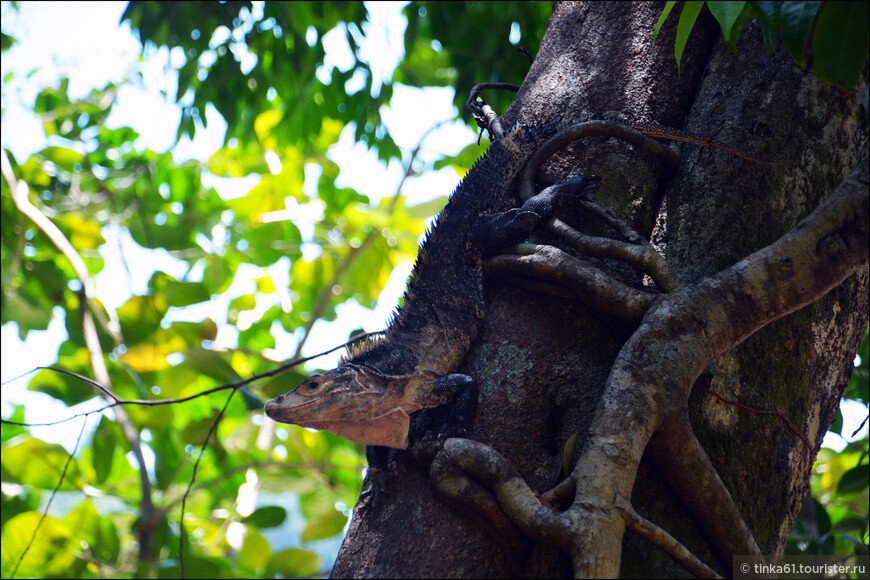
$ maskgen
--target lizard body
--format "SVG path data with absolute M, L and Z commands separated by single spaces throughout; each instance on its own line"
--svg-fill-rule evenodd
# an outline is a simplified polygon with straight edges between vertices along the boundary
M 273 420 L 326 430 L 367 445 L 370 462 L 385 463 L 385 450 L 375 451 L 370 447 L 408 448 L 410 414 L 420 409 L 437 407 L 453 401 L 453 407 L 442 434 L 459 434 L 475 409 L 478 388 L 470 376 L 455 373 L 473 342 L 484 316 L 482 256 L 489 250 L 522 241 L 541 219 L 549 217 L 563 194 L 562 190 L 539 194 L 519 208 L 503 211 L 513 180 L 537 146 L 559 130 L 554 124 L 527 130 L 517 129 L 495 141 L 455 190 L 422 244 L 403 300 L 383 337 L 357 347 L 332 371 L 310 377 L 297 388 L 266 403 L 265 412 Z M 597 178 L 577 178 L 567 188 L 576 191 L 597 188 Z M 480 222 L 486 227 L 473 227 Z
M 597 188 L 597 178 L 583 177 L 552 186 L 526 200 L 522 207 L 504 210 L 513 181 L 539 147 L 551 137 L 570 134 L 559 130 L 574 123 L 515 129 L 509 133 L 499 134 L 485 155 L 476 162 L 452 195 L 423 242 L 403 299 L 383 337 L 354 348 L 336 369 L 307 378 L 299 387 L 266 403 L 265 413 L 276 421 L 327 430 L 351 440 L 366 444 L 370 468 L 378 471 L 386 467 L 389 448 L 404 449 L 409 445 L 410 415 L 419 410 L 454 404 L 440 433 L 445 436 L 462 435 L 477 403 L 477 386 L 471 376 L 456 373 L 480 328 L 484 313 L 483 286 L 483 255 L 523 240 L 540 221 L 550 217 L 562 198 Z M 671 139 L 719 148 L 751 161 L 768 165 L 782 165 L 759 159 L 712 139 L 701 137 L 663 126 L 607 118 L 650 137 Z

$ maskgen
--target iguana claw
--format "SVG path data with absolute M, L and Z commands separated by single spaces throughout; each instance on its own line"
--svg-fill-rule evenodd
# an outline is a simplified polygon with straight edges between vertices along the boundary
M 525 201 L 521 207 L 495 213 L 482 217 L 472 226 L 471 239 L 481 247 L 485 256 L 522 241 L 543 222 L 552 217 L 561 206 L 576 199 L 587 197 L 600 187 L 600 176 L 591 176 L 582 176 L 550 186 Z
M 367 471 L 367 476 L 366 478 L 369 482 L 369 487 L 361 493 L 358 503 L 358 510 L 364 510 L 370 507 L 377 510 L 385 496 L 390 494 L 389 487 L 389 480 L 396 475 L 390 470 L 370 467 Z
M 447 439 L 454 437 L 465 437 L 467 433 L 467 429 L 461 425 L 454 425 L 446 424 L 437 434 L 437 439 L 441 444 Z

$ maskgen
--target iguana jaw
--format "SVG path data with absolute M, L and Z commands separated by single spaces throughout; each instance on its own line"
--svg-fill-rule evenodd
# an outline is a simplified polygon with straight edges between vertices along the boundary
M 420 408 L 404 398 L 405 386 L 411 382 L 411 377 L 387 377 L 361 366 L 347 364 L 321 375 L 312 376 L 295 389 L 267 402 L 265 408 L 266 415 L 278 422 L 295 424 L 316 429 L 324 429 L 350 440 L 366 444 L 405 449 L 408 445 L 409 413 Z
M 410 417 L 404 410 L 398 408 L 385 415 L 366 423 L 353 423 L 344 421 L 326 422 L 314 422 L 303 426 L 321 430 L 326 430 L 346 439 L 369 445 L 384 446 L 399 449 L 406 449 L 409 443 L 408 436 Z

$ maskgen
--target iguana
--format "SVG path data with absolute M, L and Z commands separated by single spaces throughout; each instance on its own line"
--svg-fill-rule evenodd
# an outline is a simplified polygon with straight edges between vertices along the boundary
M 474 165 L 455 190 L 423 242 L 401 307 L 397 310 L 383 338 L 355 347 L 336 369 L 310 377 L 297 388 L 267 402 L 264 412 L 275 421 L 326 430 L 365 445 L 374 487 L 383 485 L 375 480 L 387 466 L 388 450 L 408 448 L 410 415 L 418 410 L 454 404 L 438 437 L 461 436 L 477 405 L 477 386 L 472 376 L 456 373 L 478 331 L 484 316 L 483 283 L 483 256 L 523 240 L 543 220 L 548 219 L 562 202 L 574 195 L 585 195 L 598 187 L 598 177 L 581 177 L 548 187 L 519 207 L 505 210 L 513 180 L 541 143 L 559 133 L 557 124 L 528 129 L 515 129 L 501 136 Z M 733 153 L 733 149 L 718 142 L 656 125 L 645 125 L 613 120 L 653 137 L 662 137 L 721 148 Z M 763 163 L 767 162 L 738 152 L 739 156 Z
M 327 430 L 351 440 L 366 444 L 370 471 L 386 468 L 388 448 L 403 449 L 409 447 L 409 415 L 420 409 L 437 407 L 452 402 L 453 406 L 440 433 L 441 437 L 463 434 L 477 403 L 477 385 L 471 376 L 456 373 L 478 331 L 484 316 L 482 257 L 486 254 L 523 240 L 541 220 L 549 218 L 561 202 L 572 195 L 585 194 L 598 187 L 598 177 L 582 177 L 549 187 L 524 203 L 521 207 L 503 211 L 512 181 L 539 144 L 557 132 L 555 127 L 530 130 L 517 129 L 495 141 L 458 185 L 423 242 L 403 300 L 383 337 L 354 348 L 335 370 L 309 377 L 297 388 L 266 403 L 265 414 L 277 421 Z

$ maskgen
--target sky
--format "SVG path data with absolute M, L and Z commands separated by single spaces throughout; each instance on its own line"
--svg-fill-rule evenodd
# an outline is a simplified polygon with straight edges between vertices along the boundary
M 3 30 L 20 41 L 2 57 L 2 77 L 14 73 L 11 81 L 4 83 L 2 144 L 20 163 L 47 144 L 39 120 L 27 110 L 41 88 L 55 85 L 61 76 L 69 77 L 72 96 L 82 96 L 108 82 L 120 82 L 137 63 L 141 47 L 127 25 L 118 25 L 126 2 L 66 3 L 21 3 L 17 14 L 5 1 L 2 6 Z M 27 422 L 49 421 L 68 416 L 71 412 L 54 398 L 25 390 L 30 376 L 4 384 L 38 366 L 55 363 L 58 347 L 66 336 L 60 308 L 47 331 L 30 333 L 26 342 L 19 341 L 17 325 L 10 323 L 0 328 L 0 379 L 3 383 L 2 414 L 8 417 L 12 403 L 25 404 Z M 131 126 L 141 134 L 136 146 L 164 152 L 173 146 L 181 109 L 160 95 L 162 90 L 173 96 L 177 76 L 168 69 L 174 55 L 164 49 L 150 52 L 140 68 L 146 81 L 141 88 L 126 86 L 119 92 L 118 103 L 107 123 L 111 127 Z M 143 249 L 118 228 L 104 228 L 105 245 L 99 248 L 107 263 L 96 279 L 96 296 L 107 305 L 120 306 L 133 294 L 142 292 L 155 268 L 178 277 L 187 267 L 167 254 Z M 382 116 L 397 144 L 407 151 L 416 147 L 422 134 L 437 123 L 455 117 L 451 88 L 420 90 L 396 86 L 391 106 Z M 339 306 L 337 321 L 317 323 L 302 354 L 309 355 L 335 346 L 335 339 L 361 327 L 369 331 L 383 329 L 404 288 L 411 264 L 396 268 L 374 311 L 363 308 L 352 301 Z M 387 167 L 361 145 L 355 145 L 348 129 L 329 155 L 342 167 L 337 186 L 355 188 L 376 202 L 395 191 L 404 170 L 396 160 Z M 402 54 L 404 25 L 400 3 L 368 3 L 373 32 L 361 47 L 362 56 L 370 60 L 375 76 L 389 77 Z M 253 291 L 260 269 L 242 266 L 231 289 L 213 301 L 174 312 L 174 320 L 201 320 L 206 317 L 225 322 L 228 302 L 234 298 Z M 198 131 L 193 141 L 185 138 L 171 149 L 177 162 L 192 158 L 205 160 L 222 146 L 226 125 L 214 108 L 206 111 L 207 130 Z M 454 154 L 477 138 L 474 132 L 461 124 L 449 123 L 426 139 L 420 157 L 428 161 L 445 154 Z M 412 205 L 452 191 L 459 178 L 450 168 L 412 179 L 403 189 Z M 332 66 L 347 67 L 351 57 L 340 33 L 323 36 L 327 52 L 324 77 Z M 81 423 L 71 421 L 65 425 L 33 429 L 34 436 L 71 447 Z M 205 176 L 204 181 L 224 196 L 239 196 L 257 183 L 257 177 L 232 180 Z M 272 327 L 276 338 L 275 359 L 292 356 L 296 338 L 279 327 Z M 861 405 L 844 406 L 845 433 L 853 431 L 867 412 Z M 236 347 L 237 328 L 220 323 L 217 346 Z M 287 266 L 269 269 L 277 288 L 288 287 Z M 121 261 L 121 251 L 130 263 L 142 264 L 129 280 Z M 306 367 L 330 367 L 341 353 L 337 352 Z M 839 450 L 846 442 L 829 434 L 824 444 Z M 259 299 L 253 318 L 274 303 Z M 96 401 L 76 408 L 76 412 L 96 408 L 103 403 Z M 306 189 L 313 186 L 314 179 L 306 180 Z

